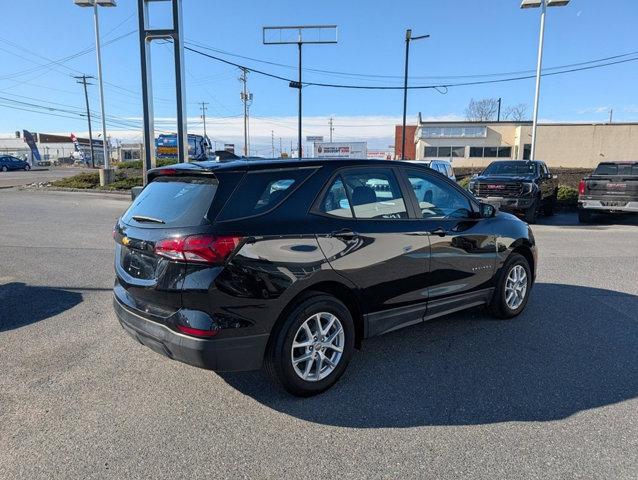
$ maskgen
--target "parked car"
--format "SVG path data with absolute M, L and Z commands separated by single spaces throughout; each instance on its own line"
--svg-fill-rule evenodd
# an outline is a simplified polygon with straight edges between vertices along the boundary
M 451 162 L 447 160 L 439 159 L 434 160 L 423 160 L 409 161 L 410 163 L 421 164 L 433 169 L 446 176 L 452 180 L 456 182 L 456 179 Z
M 578 213 L 579 221 L 584 223 L 591 222 L 593 213 L 638 213 L 638 161 L 634 162 L 601 162 L 591 175 L 581 180 L 579 186 Z
M 421 165 L 393 161 L 296 159 L 271 161 L 194 162 L 153 169 L 148 173 L 148 184 L 114 226 L 115 262 L 114 308 L 123 328 L 133 337 L 159 354 L 196 366 L 219 371 L 255 370 L 263 366 L 293 395 L 307 396 L 319 393 L 333 385 L 344 372 L 355 349 L 364 339 L 471 307 L 486 305 L 496 318 L 511 318 L 523 312 L 535 278 L 537 256 L 534 238 L 528 226 L 515 217 L 480 202 L 445 176 Z
M 27 171 L 31 169 L 30 164 L 24 161 L 12 156 L 4 155 L 6 156 L 0 156 L 0 170 L 4 172 L 11 170 L 23 170 Z
M 536 222 L 539 210 L 549 216 L 553 215 L 557 201 L 558 185 L 555 175 L 552 175 L 545 163 L 541 161 L 517 160 L 501 160 L 490 163 L 482 173 L 470 180 L 468 188 L 476 197 L 503 210 L 524 215 L 526 222 L 532 224 Z

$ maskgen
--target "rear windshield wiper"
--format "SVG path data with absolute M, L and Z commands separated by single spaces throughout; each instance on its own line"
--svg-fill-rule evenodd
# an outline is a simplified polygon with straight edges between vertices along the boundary
M 152 217 L 139 215 L 135 215 L 131 217 L 131 218 L 136 221 L 142 223 L 144 222 L 153 223 L 165 224 L 165 221 Z

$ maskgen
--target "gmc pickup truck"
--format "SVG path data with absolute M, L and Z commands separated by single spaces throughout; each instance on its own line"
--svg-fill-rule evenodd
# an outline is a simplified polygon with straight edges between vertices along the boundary
M 519 160 L 498 160 L 489 164 L 481 174 L 472 178 L 469 183 L 469 189 L 479 200 L 493 205 L 501 210 L 517 213 L 522 213 L 526 222 L 532 224 L 536 222 L 537 216 L 540 209 L 546 215 L 553 215 L 556 203 L 558 186 L 556 176 L 551 174 L 545 163 L 541 161 Z
M 633 162 L 601 162 L 591 175 L 581 180 L 579 185 L 578 218 L 581 223 L 587 223 L 592 221 L 592 213 L 638 213 L 638 161 Z

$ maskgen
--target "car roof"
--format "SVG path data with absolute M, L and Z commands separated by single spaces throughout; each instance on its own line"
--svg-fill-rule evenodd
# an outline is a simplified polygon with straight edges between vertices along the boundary
M 209 171 L 215 171 L 260 170 L 319 166 L 330 165 L 339 167 L 367 165 L 374 166 L 413 165 L 415 162 L 395 160 L 371 159 L 353 159 L 341 158 L 329 159 L 313 158 L 291 159 L 242 158 L 228 161 L 202 161 L 179 164 L 169 165 L 159 168 L 175 168 L 192 170 L 196 171 L 202 169 Z

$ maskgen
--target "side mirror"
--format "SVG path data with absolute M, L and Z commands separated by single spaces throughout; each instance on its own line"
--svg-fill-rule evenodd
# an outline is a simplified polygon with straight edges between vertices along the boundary
M 491 218 L 495 216 L 497 210 L 495 206 L 490 204 L 484 203 L 480 203 L 480 216 L 483 218 Z

